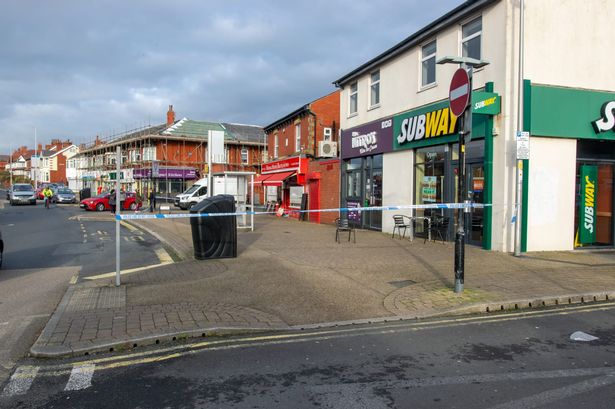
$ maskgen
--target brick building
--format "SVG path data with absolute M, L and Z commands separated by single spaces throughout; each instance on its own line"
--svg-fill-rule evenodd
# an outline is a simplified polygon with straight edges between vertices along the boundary
M 339 177 L 338 138 L 340 103 L 340 92 L 336 91 L 309 103 L 279 119 L 264 128 L 267 135 L 268 159 L 261 169 L 262 173 L 255 182 L 264 186 L 264 201 L 275 202 L 290 211 L 290 217 L 300 217 L 299 213 L 293 213 L 292 210 L 313 210 L 339 207 Z M 333 223 L 338 213 L 330 212 L 307 213 L 304 219 L 319 223 Z

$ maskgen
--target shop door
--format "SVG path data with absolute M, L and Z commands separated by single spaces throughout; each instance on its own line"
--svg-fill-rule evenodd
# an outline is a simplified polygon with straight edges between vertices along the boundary
M 364 206 L 382 206 L 382 169 L 371 169 L 371 177 L 366 178 L 365 201 Z M 374 211 L 370 211 L 364 212 L 365 216 L 365 223 L 367 228 L 371 229 L 380 230 L 382 225 L 382 211 L 378 210 Z
M 483 196 L 485 179 L 484 178 L 484 167 L 482 163 L 476 163 L 474 164 L 468 164 L 466 169 L 467 179 L 468 198 L 471 202 L 480 204 L 484 203 Z M 465 224 L 466 230 L 466 239 L 469 244 L 478 245 L 482 245 L 483 239 L 483 220 L 484 213 L 483 208 L 472 208 L 470 213 L 466 214 Z
M 309 181 L 308 190 L 309 210 L 315 210 L 320 209 L 320 203 L 319 180 L 315 179 Z M 320 212 L 315 212 L 313 213 L 308 213 L 310 222 L 320 223 Z

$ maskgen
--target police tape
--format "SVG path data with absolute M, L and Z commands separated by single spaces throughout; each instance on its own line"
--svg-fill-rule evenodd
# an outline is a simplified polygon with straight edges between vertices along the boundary
M 440 203 L 416 205 L 380 206 L 354 207 L 336 208 L 309 210 L 304 210 L 284 209 L 285 213 L 295 214 L 306 213 L 319 213 L 330 212 L 349 213 L 361 211 L 382 211 L 424 209 L 458 209 L 483 208 L 493 206 L 490 204 L 486 204 L 467 202 L 469 203 Z M 164 214 L 160 213 L 140 214 L 135 213 L 125 214 L 119 214 L 115 216 L 116 220 L 128 220 L 161 219 L 193 218 L 210 217 L 237 216 L 260 215 L 274 215 L 278 213 L 278 210 L 274 211 L 251 211 L 218 213 L 190 213 Z

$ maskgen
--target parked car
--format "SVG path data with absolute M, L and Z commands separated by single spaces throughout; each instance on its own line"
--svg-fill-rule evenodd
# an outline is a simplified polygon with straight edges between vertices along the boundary
M 100 211 L 111 210 L 111 206 L 109 204 L 109 192 L 106 192 L 99 195 L 86 199 L 82 200 L 80 203 L 80 207 L 86 210 L 93 210 Z M 123 202 L 122 210 L 136 210 L 141 208 L 141 202 L 137 203 L 136 196 L 135 192 L 125 192 L 126 198 Z
M 27 204 L 36 205 L 36 194 L 34 188 L 29 184 L 23 184 L 14 184 L 11 191 L 9 200 L 11 205 L 22 204 Z
M 75 193 L 71 190 L 67 188 L 61 187 L 59 187 L 55 192 L 54 190 L 54 195 L 52 199 L 53 202 L 58 203 L 77 203 L 77 201 Z

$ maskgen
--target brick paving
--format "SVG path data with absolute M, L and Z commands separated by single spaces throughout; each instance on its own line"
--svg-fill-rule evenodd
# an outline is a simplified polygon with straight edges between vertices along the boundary
M 453 243 L 400 240 L 379 232 L 358 230 L 356 243 L 348 242 L 335 243 L 335 227 L 264 216 L 257 219 L 254 232 L 238 231 L 238 258 L 200 261 L 193 260 L 190 225 L 187 219 L 148 220 L 130 223 L 154 234 L 184 260 L 122 276 L 122 286 L 115 287 L 111 278 L 72 285 L 33 348 L 32 353 L 39 356 L 71 355 L 127 347 L 182 337 L 269 330 L 286 330 L 338 323 L 435 316 L 613 299 L 615 295 L 615 251 L 587 251 L 530 253 L 519 258 L 504 253 L 488 252 L 473 246 L 466 246 L 466 277 L 464 293 L 453 293 Z

